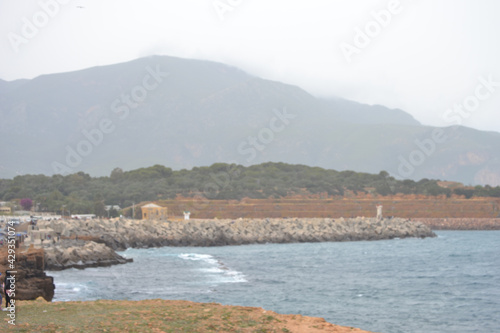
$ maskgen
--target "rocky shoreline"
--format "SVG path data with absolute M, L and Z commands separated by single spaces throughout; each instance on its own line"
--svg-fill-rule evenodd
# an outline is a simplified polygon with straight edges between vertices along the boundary
M 119 255 L 112 249 L 104 244 L 91 241 L 78 240 L 62 240 L 55 246 L 49 246 L 44 248 L 45 256 L 45 270 L 62 270 L 72 268 L 82 269 L 89 267 L 102 267 L 131 262 L 134 260 L 125 258 Z

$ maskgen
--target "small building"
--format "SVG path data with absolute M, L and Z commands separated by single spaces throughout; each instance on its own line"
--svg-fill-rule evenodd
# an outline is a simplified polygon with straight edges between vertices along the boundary
M 1 208 L 0 206 L 0 214 L 11 214 L 11 208 L 6 206 L 2 206 Z
M 151 203 L 140 207 L 142 208 L 141 209 L 142 213 L 142 219 L 145 220 L 166 220 L 168 216 L 168 208 L 166 207 L 162 207 L 158 205 Z
M 189 220 L 190 218 L 190 214 L 192 214 L 188 211 L 185 211 L 183 212 L 184 216 L 184 220 Z
M 58 238 L 58 234 L 53 229 L 47 228 L 48 229 L 43 229 L 33 230 L 29 229 L 27 232 L 27 235 L 32 243 L 36 243 L 36 242 L 44 244 L 43 243 L 43 241 L 48 241 L 46 242 L 54 241 Z

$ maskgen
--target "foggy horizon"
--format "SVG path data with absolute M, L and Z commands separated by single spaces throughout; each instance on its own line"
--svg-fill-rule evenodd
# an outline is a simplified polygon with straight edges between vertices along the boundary
M 497 90 L 500 80 L 499 49 L 490 37 L 500 26 L 494 16 L 500 5 L 494 1 L 475 2 L 462 0 L 459 4 L 450 0 L 436 2 L 388 1 L 365 0 L 354 3 L 334 3 L 324 0 L 318 0 L 306 3 L 278 1 L 270 3 L 261 1 L 245 2 L 208 1 L 202 4 L 189 1 L 156 2 L 152 0 L 139 3 L 110 1 L 103 3 L 95 1 L 40 0 L 3 4 L 0 14 L 0 49 L 5 57 L 0 69 L 0 78 L 8 81 L 125 62 L 152 55 L 168 55 L 183 58 L 215 61 L 239 68 L 252 75 L 297 86 L 318 97 L 338 97 L 370 105 L 381 105 L 406 111 L 423 124 L 443 127 L 458 124 L 476 129 L 500 132 L 500 94 Z M 492 82 L 493 88 L 490 96 L 471 112 L 461 113 L 456 107 L 474 93 L 481 79 Z

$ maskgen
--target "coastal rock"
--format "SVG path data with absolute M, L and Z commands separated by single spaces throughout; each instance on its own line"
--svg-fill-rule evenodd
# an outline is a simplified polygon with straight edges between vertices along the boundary
M 112 249 L 104 244 L 91 241 L 90 242 L 65 240 L 60 242 L 56 246 L 45 247 L 45 269 L 50 270 L 59 270 L 71 268 L 75 268 L 82 269 L 88 267 L 109 266 L 117 264 L 122 264 L 133 261 L 131 259 L 127 259 L 119 255 Z
M 15 300 L 34 300 L 41 296 L 47 301 L 51 301 L 54 295 L 55 286 L 52 277 L 46 275 L 44 271 L 44 251 L 41 249 L 35 249 L 32 247 L 26 250 L 16 249 L 14 266 L 15 276 Z M 0 270 L 2 273 L 2 283 L 5 276 L 5 272 L 9 267 L 7 247 L 0 248 Z

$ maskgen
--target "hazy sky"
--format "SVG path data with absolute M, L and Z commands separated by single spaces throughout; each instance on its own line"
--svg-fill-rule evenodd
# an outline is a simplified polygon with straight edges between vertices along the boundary
M 122 62 L 154 54 L 213 60 L 236 66 L 252 74 L 265 78 L 298 85 L 316 96 L 337 96 L 365 103 L 404 109 L 424 124 L 443 126 L 460 124 L 479 129 L 500 131 L 500 19 L 500 0 L 384 0 L 171 0 L 0 0 L 0 78 L 6 80 L 35 77 L 42 74 L 70 71 L 100 65 Z

